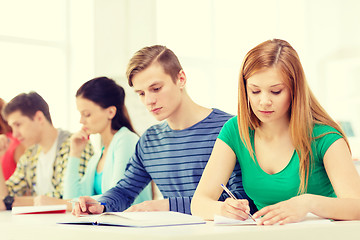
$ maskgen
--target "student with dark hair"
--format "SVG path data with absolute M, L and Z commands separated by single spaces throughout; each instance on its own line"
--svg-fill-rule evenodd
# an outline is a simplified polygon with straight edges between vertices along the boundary
M 6 181 L 14 172 L 16 168 L 17 163 L 19 159 L 25 150 L 25 146 L 19 142 L 20 141 L 13 136 L 11 127 L 7 123 L 3 118 L 1 114 L 0 115 L 0 169 L 2 169 L 2 173 Z M 5 106 L 5 101 L 0 98 L 0 113 Z
M 128 165 L 123 178 L 112 188 L 103 194 L 99 201 L 106 203 L 106 208 L 100 204 L 90 205 L 85 203 L 94 200 L 89 197 L 80 197 L 72 213 L 78 216 L 82 213 L 100 213 L 104 211 L 175 211 L 190 214 L 190 204 L 201 175 L 210 155 L 214 143 L 221 128 L 231 115 L 217 109 L 209 109 L 195 103 L 187 93 L 185 87 L 187 79 L 178 59 L 172 51 L 164 46 L 156 45 L 141 49 L 131 58 L 127 70 L 129 85 L 133 87 L 148 110 L 156 119 L 163 122 L 151 127 L 141 136 L 134 153 Z M 148 201 L 129 207 L 133 200 L 152 179 L 158 187 L 164 199 Z M 242 187 L 241 176 L 239 165 L 237 165 L 231 175 L 228 186 L 237 197 L 246 197 Z M 225 195 L 220 197 L 220 200 L 225 200 Z
M 7 104 L 3 110 L 3 116 L 7 120 L 13 131 L 13 135 L 23 144 L 28 148 L 18 162 L 17 167 L 14 173 L 5 183 L 3 176 L 0 176 L 0 182 L 1 188 L 0 197 L 4 199 L 0 204 L 0 209 L 5 209 L 10 210 L 12 206 L 33 205 L 34 201 L 33 196 L 44 195 L 59 198 L 63 198 L 63 175 L 68 159 L 70 148 L 70 133 L 60 129 L 56 129 L 52 123 L 48 105 L 44 99 L 36 92 L 20 94 L 14 98 Z M 79 174 L 83 175 L 88 161 L 93 153 L 92 146 L 88 143 L 81 153 L 80 167 L 78 169 Z
M 83 84 L 78 90 L 76 94 L 76 102 L 78 110 L 81 114 L 80 123 L 84 126 L 79 132 L 74 134 L 71 138 L 71 145 L 69 161 L 65 174 L 64 185 L 64 198 L 75 198 L 86 195 L 100 195 L 116 185 L 119 180 L 124 177 L 125 168 L 135 150 L 136 144 L 139 138 L 135 132 L 131 123 L 125 103 L 125 90 L 113 80 L 106 77 L 100 77 L 91 80 Z M 89 139 L 89 135 L 100 133 L 102 144 L 101 151 L 93 156 L 90 160 L 84 176 L 81 178 L 77 170 L 80 164 L 80 156 Z M 134 203 L 138 203 L 152 199 L 151 184 L 139 194 Z

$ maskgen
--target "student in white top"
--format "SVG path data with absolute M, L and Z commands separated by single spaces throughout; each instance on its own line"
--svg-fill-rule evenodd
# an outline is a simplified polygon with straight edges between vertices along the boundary
M 37 92 L 21 93 L 11 100 L 4 108 L 2 114 L 12 128 L 14 137 L 15 137 L 28 148 L 19 160 L 16 170 L 6 183 L 0 170 L 0 198 L 4 200 L 0 204 L 0 210 L 11 210 L 13 206 L 33 205 L 35 196 L 43 194 L 58 199 L 63 198 L 63 190 L 62 185 L 64 168 L 66 167 L 69 154 L 70 142 L 70 133 L 61 129 L 57 129 L 53 126 L 48 105 L 44 99 Z M 87 144 L 81 154 L 80 165 L 78 169 L 79 174 L 83 176 L 87 162 L 93 153 L 91 144 Z

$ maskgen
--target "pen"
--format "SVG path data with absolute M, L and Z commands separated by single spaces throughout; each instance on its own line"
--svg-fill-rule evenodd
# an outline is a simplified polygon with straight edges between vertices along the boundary
M 221 184 L 221 186 L 229 196 L 235 200 L 238 200 L 231 192 L 225 185 Z M 256 221 L 253 217 L 251 213 L 248 213 L 248 215 L 252 220 L 256 222 Z
M 87 205 L 97 204 L 105 206 L 107 204 L 103 202 L 86 202 Z M 71 200 L 67 202 L 74 203 L 79 203 L 79 201 L 77 200 Z

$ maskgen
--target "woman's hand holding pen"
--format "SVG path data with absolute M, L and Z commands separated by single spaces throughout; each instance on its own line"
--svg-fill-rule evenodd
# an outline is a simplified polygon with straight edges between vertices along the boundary
M 244 199 L 238 200 L 236 200 L 232 198 L 227 198 L 221 206 L 220 211 L 221 211 L 220 215 L 227 217 L 236 219 L 241 220 L 245 220 L 249 218 L 250 209 L 248 200 Z
M 260 210 L 253 215 L 254 218 L 260 218 L 256 222 L 260 225 L 269 225 L 278 224 L 282 225 L 287 223 L 298 222 L 304 219 L 309 211 L 310 207 L 310 194 L 305 194 L 303 195 L 297 196 L 285 201 L 280 202 L 276 204 L 265 207 Z M 258 217 L 264 216 L 261 218 Z
M 81 215 L 94 214 L 99 214 L 104 212 L 104 205 L 99 202 L 98 202 L 92 198 L 87 196 L 82 196 L 84 197 L 79 197 L 77 202 L 75 202 L 73 207 L 72 214 L 78 217 Z
M 89 134 L 86 128 L 82 128 L 80 131 L 73 134 L 70 139 L 70 151 L 69 155 L 73 157 L 80 157 L 81 155 L 81 154 L 85 148 L 87 143 L 89 140 Z

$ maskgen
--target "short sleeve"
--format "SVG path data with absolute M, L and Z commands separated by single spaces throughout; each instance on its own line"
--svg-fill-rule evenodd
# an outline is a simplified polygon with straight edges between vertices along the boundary
M 235 152 L 235 148 L 236 142 L 233 140 L 238 138 L 239 134 L 238 126 L 237 121 L 237 117 L 233 117 L 227 121 L 222 128 L 218 136 L 218 139 L 222 140 L 224 142 Z M 237 138 L 234 138 L 234 136 L 237 136 Z
M 314 126 L 313 133 L 314 138 L 315 142 L 315 149 L 314 149 L 317 153 L 317 154 L 321 156 L 321 159 L 332 144 L 336 141 L 341 138 L 343 138 L 341 134 L 334 128 L 330 126 L 318 124 Z

